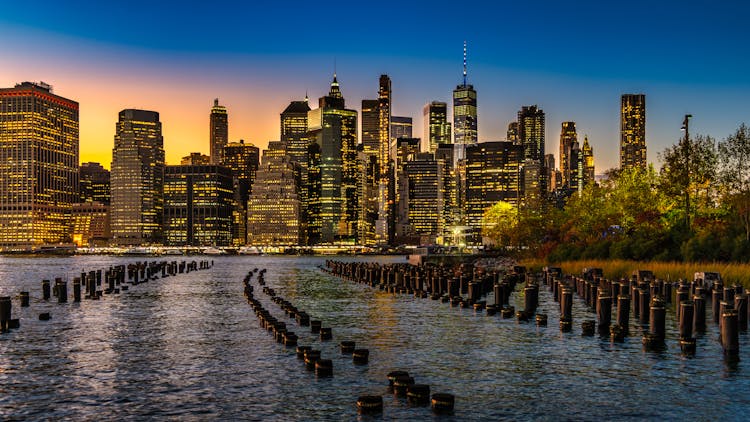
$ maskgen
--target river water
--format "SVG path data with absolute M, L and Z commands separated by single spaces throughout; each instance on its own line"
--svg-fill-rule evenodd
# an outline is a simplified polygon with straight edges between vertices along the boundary
M 21 328 L 0 336 L 0 417 L 10 419 L 142 420 L 147 418 L 193 420 L 487 420 L 604 420 L 609 419 L 746 420 L 750 404 L 750 343 L 747 332 L 740 335 L 741 361 L 733 365 L 724 361 L 715 326 L 709 321 L 709 332 L 699 337 L 696 357 L 681 357 L 672 308 L 667 314 L 667 350 L 660 353 L 642 351 L 640 327 L 631 320 L 631 335 L 624 343 L 614 344 L 607 339 L 581 336 L 580 321 L 595 318 L 577 298 L 574 304 L 574 331 L 563 334 L 558 330 L 559 309 L 544 286 L 540 292 L 540 311 L 549 314 L 549 327 L 539 327 L 426 299 L 391 294 L 329 276 L 318 269 L 325 257 L 216 257 L 214 268 L 136 285 L 119 295 L 107 295 L 101 300 L 62 304 L 41 301 L 41 280 L 61 277 L 70 280 L 83 270 L 94 270 L 137 260 L 112 255 L 62 258 L 0 258 L 0 295 L 13 296 L 13 317 L 21 319 Z M 255 294 L 269 311 L 300 336 L 300 345 L 312 345 L 333 361 L 334 377 L 318 378 L 297 359 L 293 349 L 278 344 L 260 325 L 242 293 L 242 278 L 254 268 L 267 268 L 266 281 L 281 296 L 333 329 L 333 341 L 322 342 L 290 319 L 255 285 Z M 397 369 L 409 371 L 418 383 L 429 384 L 432 392 L 448 392 L 457 396 L 454 415 L 433 415 L 429 407 L 414 407 L 388 393 L 386 373 Z M 356 415 L 356 398 L 363 394 L 384 394 L 384 412 L 375 417 Z M 348 339 L 371 351 L 369 365 L 353 366 L 350 355 L 340 355 L 337 344 Z M 31 291 L 31 307 L 22 309 L 16 296 L 22 290 Z M 404 262 L 404 257 L 344 258 Z M 51 312 L 51 321 L 38 321 L 39 312 Z M 515 293 L 510 302 L 522 299 Z

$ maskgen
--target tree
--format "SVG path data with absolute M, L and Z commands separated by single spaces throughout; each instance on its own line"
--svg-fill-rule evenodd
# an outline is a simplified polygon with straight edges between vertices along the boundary
M 736 132 L 718 144 L 719 168 L 719 177 L 722 187 L 722 194 L 724 201 L 736 215 L 745 229 L 745 240 L 750 242 L 750 129 L 743 123 Z
M 499 201 L 491 207 L 486 210 L 483 216 L 482 225 L 482 235 L 492 240 L 494 244 L 504 247 L 511 246 L 513 233 L 517 226 L 518 216 L 518 211 L 510 203 L 503 201 Z

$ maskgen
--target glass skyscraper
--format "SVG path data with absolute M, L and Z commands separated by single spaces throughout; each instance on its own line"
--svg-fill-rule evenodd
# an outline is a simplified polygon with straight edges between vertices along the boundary
M 628 169 L 636 167 L 645 168 L 647 165 L 647 154 L 645 134 L 646 116 L 645 94 L 623 94 L 621 97 L 621 110 L 620 169 Z
M 215 99 L 210 115 L 210 150 L 211 164 L 220 164 L 222 161 L 224 151 L 224 147 L 228 142 L 228 115 L 226 107 L 219 105 L 219 100 Z

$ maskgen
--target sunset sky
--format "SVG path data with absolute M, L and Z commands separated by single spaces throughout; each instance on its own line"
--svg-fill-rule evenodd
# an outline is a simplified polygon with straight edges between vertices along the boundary
M 307 91 L 314 105 L 327 90 L 335 67 L 348 108 L 359 109 L 362 98 L 376 98 L 378 75 L 386 72 L 393 81 L 393 114 L 414 117 L 414 136 L 422 137 L 422 105 L 432 100 L 450 101 L 452 89 L 461 81 L 462 42 L 469 41 L 469 80 L 478 92 L 480 141 L 504 140 L 507 126 L 522 105 L 538 104 L 546 113 L 546 150 L 557 154 L 561 121 L 576 120 L 581 141 L 586 133 L 594 149 L 598 172 L 618 165 L 619 103 L 621 93 L 645 93 L 647 97 L 647 141 L 649 161 L 658 163 L 658 152 L 679 139 L 683 114 L 693 114 L 691 132 L 722 138 L 734 131 L 741 122 L 750 123 L 750 57 L 747 53 L 750 31 L 746 23 L 750 8 L 747 3 L 678 2 L 521 2 L 484 4 L 480 2 L 199 2 L 38 2 L 0 2 L 0 86 L 9 87 L 21 81 L 43 81 L 53 85 L 55 93 L 80 102 L 81 161 L 98 161 L 109 168 L 117 111 L 126 108 L 142 108 L 160 112 L 168 164 L 193 151 L 208 153 L 208 117 L 214 97 L 229 108 L 230 140 L 245 139 L 262 148 L 279 137 L 279 114 L 291 100 L 302 99 Z

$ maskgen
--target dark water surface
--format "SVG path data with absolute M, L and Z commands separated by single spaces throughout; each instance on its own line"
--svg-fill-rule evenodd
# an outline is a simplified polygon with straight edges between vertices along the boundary
M 97 301 L 62 304 L 41 301 L 41 280 L 62 277 L 70 281 L 79 273 L 137 260 L 132 258 L 102 256 L 58 258 L 0 258 L 0 295 L 13 296 L 13 317 L 21 319 L 21 329 L 0 335 L 0 417 L 20 419 L 140 420 L 144 419 L 303 420 L 590 420 L 627 419 L 703 420 L 746 420 L 750 415 L 750 346 L 747 333 L 740 333 L 741 361 L 733 366 L 724 361 L 715 326 L 709 321 L 709 331 L 698 339 L 698 353 L 691 359 L 680 355 L 672 308 L 667 315 L 667 351 L 657 354 L 642 351 L 640 327 L 631 327 L 631 337 L 621 344 L 579 334 L 582 319 L 596 319 L 577 298 L 574 304 L 574 332 L 560 334 L 558 306 L 543 286 L 540 293 L 540 311 L 549 314 L 549 326 L 542 328 L 429 300 L 389 294 L 323 274 L 317 268 L 326 259 L 315 257 L 217 257 L 214 269 L 171 277 L 131 287 L 129 291 Z M 266 281 L 281 296 L 333 329 L 334 341 L 322 342 L 287 317 L 256 285 L 256 295 L 270 312 L 300 336 L 299 344 L 321 349 L 323 358 L 333 359 L 334 377 L 317 379 L 294 354 L 261 329 L 242 293 L 242 277 L 254 267 L 267 268 Z M 432 392 L 449 392 L 457 396 L 454 416 L 434 416 L 428 407 L 413 407 L 387 393 L 387 372 L 397 369 L 408 370 L 418 383 L 430 384 Z M 384 414 L 374 418 L 357 416 L 355 402 L 360 394 L 384 394 Z M 340 340 L 352 340 L 370 350 L 370 365 L 356 366 L 337 350 Z M 31 291 L 31 307 L 22 309 L 16 295 L 22 290 Z M 37 321 L 39 312 L 51 312 L 51 321 Z M 375 259 L 402 262 L 404 257 Z

